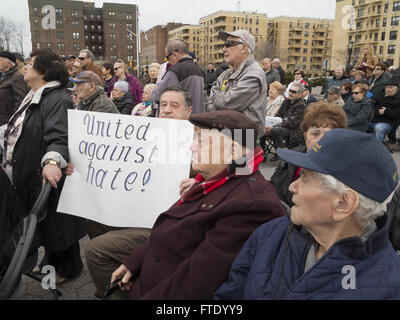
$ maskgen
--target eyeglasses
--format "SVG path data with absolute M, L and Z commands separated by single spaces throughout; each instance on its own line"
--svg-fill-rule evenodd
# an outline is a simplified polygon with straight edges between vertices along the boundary
M 375 70 L 383 70 L 379 67 L 376 67 Z
M 115 66 L 114 71 L 116 71 L 122 67 L 116 67 Z
M 232 47 L 238 45 L 244 45 L 245 43 L 237 41 L 231 40 L 226 40 L 224 44 L 224 47 L 228 47 L 226 48 Z
M 362 92 L 353 92 L 353 96 L 354 95 L 361 93 Z
M 301 73 L 294 73 L 294 75 L 301 75 Z
M 290 88 L 289 93 L 296 94 L 299 92 L 291 89 Z

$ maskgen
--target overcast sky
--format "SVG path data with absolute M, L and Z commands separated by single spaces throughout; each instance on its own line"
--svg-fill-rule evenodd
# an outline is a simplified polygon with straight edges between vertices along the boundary
M 197 24 L 200 18 L 220 10 L 236 11 L 238 7 L 238 1 L 232 0 L 202 0 L 198 1 L 194 0 L 189 1 L 177 0 L 113 0 L 103 1 L 95 0 L 96 6 L 101 7 L 103 2 L 116 3 L 123 3 L 138 4 L 140 13 L 139 22 L 140 29 L 143 31 L 147 30 L 156 25 L 171 22 L 181 22 L 187 24 Z M 335 15 L 335 0 L 243 0 L 239 2 L 241 10 L 250 11 L 256 11 L 260 13 L 267 13 L 270 17 L 283 16 L 305 17 L 326 18 L 334 19 Z M 21 21 L 26 24 L 27 34 L 27 42 L 26 51 L 30 51 L 31 47 L 30 38 L 29 23 L 28 0 L 1 0 L 2 7 L 0 11 L 0 16 L 10 18 L 17 22 Z

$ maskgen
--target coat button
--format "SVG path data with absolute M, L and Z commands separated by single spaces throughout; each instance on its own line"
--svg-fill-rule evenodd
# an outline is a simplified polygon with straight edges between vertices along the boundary
M 213 206 L 212 204 L 208 206 L 210 209 L 214 207 Z
M 206 204 L 202 204 L 201 207 L 204 208 L 206 207 Z
M 155 261 L 157 264 L 160 260 L 160 259 L 159 255 L 155 255 Z
M 255 182 L 256 180 L 256 178 L 254 177 L 252 177 L 250 178 L 249 179 L 250 182 Z

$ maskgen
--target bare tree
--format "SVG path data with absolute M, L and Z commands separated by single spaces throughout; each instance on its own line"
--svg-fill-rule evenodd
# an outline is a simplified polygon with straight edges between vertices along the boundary
M 11 47 L 11 43 L 13 38 L 15 27 L 15 26 L 14 22 L 10 20 L 0 16 L 0 38 L 6 50 L 10 51 Z
M 19 52 L 23 57 L 24 55 L 24 41 L 26 36 L 25 27 L 24 23 L 22 22 L 17 22 L 19 23 L 15 23 L 14 35 L 13 40 L 13 44 L 17 52 Z

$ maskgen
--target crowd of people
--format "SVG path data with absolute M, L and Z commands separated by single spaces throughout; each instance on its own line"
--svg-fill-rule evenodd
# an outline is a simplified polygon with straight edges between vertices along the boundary
M 79 55 L 62 58 L 49 50 L 35 50 L 27 61 L 10 52 L 0 51 L 0 146 L 2 167 L 0 171 L 0 252 L 19 219 L 29 213 L 46 180 L 53 186 L 49 199 L 46 219 L 38 224 L 38 244 L 45 248 L 45 256 L 31 272 L 38 274 L 44 265 L 53 265 L 57 273 L 57 285 L 78 277 L 83 267 L 79 244 L 81 237 L 89 236 L 85 258 L 96 289 L 95 296 L 102 299 L 400 299 L 400 258 L 396 251 L 400 249 L 400 192 L 396 190 L 399 179 L 395 162 L 384 143 L 386 136 L 395 133 L 400 121 L 400 69 L 394 70 L 374 56 L 371 47 L 366 47 L 356 66 L 337 66 L 321 95 L 315 96 L 303 69 L 294 69 L 293 80 L 285 85 L 287 76 L 278 58 L 267 57 L 261 61 L 255 60 L 256 41 L 247 30 L 219 32 L 223 45 L 224 62 L 216 68 L 212 62 L 203 71 L 183 40 L 169 40 L 165 48 L 165 63 L 150 63 L 146 82 L 130 73 L 123 60 L 97 65 L 91 50 L 82 50 Z M 173 120 L 188 121 L 194 125 L 194 137 L 190 149 L 192 153 L 191 174 L 180 183 L 180 198 L 167 210 L 159 215 L 152 228 L 118 228 L 57 212 L 57 206 L 66 176 L 74 174 L 74 165 L 69 158 L 67 112 L 71 109 Z M 261 162 L 280 160 L 269 182 L 258 170 Z M 104 294 L 111 283 L 117 283 L 120 289 L 109 297 Z M 267 143 L 277 151 L 273 158 L 268 158 Z M 211 160 L 201 159 L 206 152 Z M 0 265 L 0 280 L 5 268 Z M 385 207 L 394 192 L 393 200 Z

